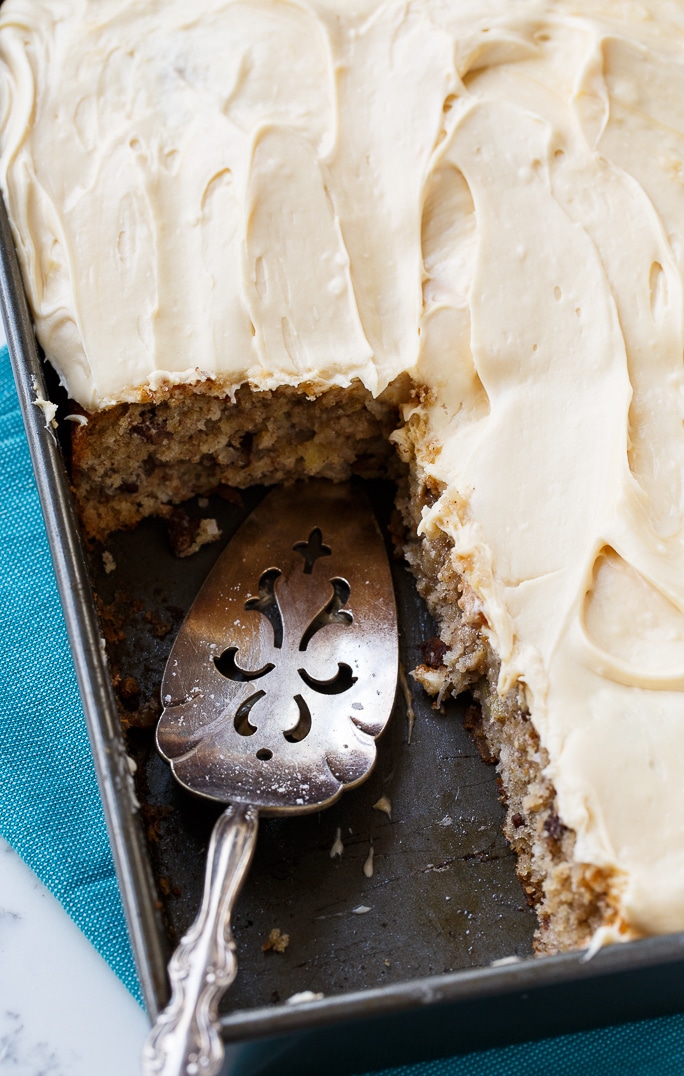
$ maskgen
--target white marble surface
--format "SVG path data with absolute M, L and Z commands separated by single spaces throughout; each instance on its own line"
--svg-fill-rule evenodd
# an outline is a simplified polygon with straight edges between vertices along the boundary
M 135 1076 L 140 1071 L 139 1059 L 147 1027 L 146 1015 L 57 902 L 10 847 L 0 837 L 0 1073 L 11 1076 Z

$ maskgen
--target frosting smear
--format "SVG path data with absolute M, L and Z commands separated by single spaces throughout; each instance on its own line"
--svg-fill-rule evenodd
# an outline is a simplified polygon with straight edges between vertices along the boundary
M 358 380 L 377 395 L 404 371 L 426 390 L 407 412 L 420 466 L 445 492 L 423 515 L 422 531 L 451 537 L 455 560 L 481 601 L 493 647 L 502 659 L 500 691 L 521 683 L 549 762 L 562 820 L 577 833 L 576 858 L 617 873 L 621 937 L 684 928 L 684 10 L 671 0 L 638 4 L 559 0 L 292 0 L 165 0 L 6 0 L 0 11 L 0 182 L 8 203 L 39 339 L 75 399 L 92 412 L 169 385 L 212 379 L 229 395 L 245 382 L 265 390 L 285 383 L 312 392 Z

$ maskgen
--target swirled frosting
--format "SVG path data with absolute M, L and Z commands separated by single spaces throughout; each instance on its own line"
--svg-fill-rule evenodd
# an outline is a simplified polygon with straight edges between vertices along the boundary
M 424 514 L 422 530 L 451 536 L 456 561 L 480 599 L 493 646 L 502 658 L 500 689 L 522 684 L 549 763 L 561 816 L 577 833 L 576 858 L 619 874 L 622 936 L 684 929 L 684 9 L 676 2 L 508 0 L 248 0 L 96 0 L 7 0 L 0 9 L 1 181 L 9 206 L 39 338 L 75 398 L 87 409 L 103 408 L 167 384 L 213 378 L 229 393 L 245 381 L 263 389 L 286 383 L 313 390 L 358 379 L 377 394 L 403 371 L 428 388 L 411 412 L 419 462 L 445 492 Z

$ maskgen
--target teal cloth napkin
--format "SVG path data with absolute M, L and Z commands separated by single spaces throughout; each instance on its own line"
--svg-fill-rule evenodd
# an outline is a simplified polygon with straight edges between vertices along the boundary
M 6 346 L 0 350 L 0 831 L 58 900 L 138 1000 L 142 1001 L 127 933 L 98 788 L 36 487 Z
M 98 789 L 26 441 L 6 348 L 0 349 L 0 832 L 57 898 L 135 997 L 141 999 L 117 884 Z M 588 1073 L 627 1076 L 669 1076 L 684 1072 L 684 1015 L 642 1022 L 391 1070 L 395 1076 L 573 1076 Z

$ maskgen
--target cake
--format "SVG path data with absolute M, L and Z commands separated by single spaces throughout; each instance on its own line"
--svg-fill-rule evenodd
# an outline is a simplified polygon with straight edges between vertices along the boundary
M 481 703 L 474 733 L 497 760 L 507 807 L 506 828 L 526 895 L 539 914 L 538 951 L 547 953 L 684 929 L 684 379 L 682 335 L 684 232 L 684 12 L 678 3 L 569 0 L 306 0 L 197 0 L 196 4 L 78 0 L 5 0 L 0 11 L 0 72 L 3 104 L 0 173 L 39 340 L 83 418 L 73 437 L 73 484 L 85 532 L 93 539 L 218 486 L 405 470 L 400 502 L 408 534 L 406 554 L 440 630 L 414 676 L 438 701 L 468 688 Z

